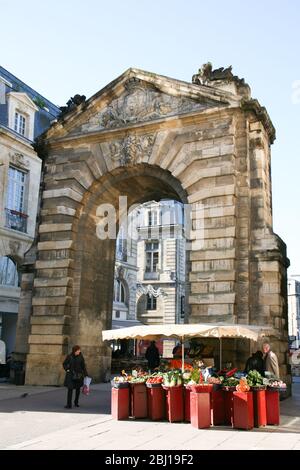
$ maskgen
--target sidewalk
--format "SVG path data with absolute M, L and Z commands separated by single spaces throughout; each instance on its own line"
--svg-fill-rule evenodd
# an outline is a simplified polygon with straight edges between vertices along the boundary
M 293 383 L 293 397 L 281 402 L 281 425 L 277 427 L 271 426 L 250 431 L 242 431 L 222 426 L 205 430 L 198 430 L 186 423 L 155 422 L 144 420 L 115 421 L 110 418 L 110 384 L 97 384 L 92 386 L 91 396 L 81 396 L 81 408 L 69 410 L 64 409 L 66 390 L 62 388 L 17 386 L 5 384 L 0 384 L 0 449 L 7 449 L 124 449 L 128 450 L 141 449 L 159 450 L 174 449 L 180 450 L 207 449 L 300 449 L 300 383 Z M 25 397 L 21 397 L 25 393 L 29 393 Z

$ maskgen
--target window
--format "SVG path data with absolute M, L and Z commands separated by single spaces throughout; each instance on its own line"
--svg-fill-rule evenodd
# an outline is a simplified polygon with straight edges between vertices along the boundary
M 127 261 L 127 240 L 125 232 L 123 228 L 121 228 L 117 238 L 117 253 L 116 255 L 117 259 L 124 261 Z
M 157 210 L 149 210 L 148 213 L 148 225 L 150 226 L 154 226 L 158 225 L 158 214 Z
M 180 315 L 181 313 L 181 318 L 184 318 L 185 316 L 185 296 L 181 296 L 180 301 L 181 299 L 181 310 Z
M 126 301 L 125 289 L 124 285 L 120 280 L 116 280 L 115 282 L 114 289 L 114 301 L 117 302 L 125 303 Z
M 157 241 L 154 241 L 150 242 L 146 242 L 145 246 L 146 256 L 146 272 L 157 272 L 158 270 L 159 256 L 159 242 Z
M 25 208 L 25 193 L 26 173 L 17 169 L 13 167 L 10 167 L 8 177 L 7 205 L 6 210 L 6 226 L 13 229 L 23 232 L 26 232 L 27 216 L 24 212 Z
M 20 112 L 15 112 L 15 116 L 14 129 L 15 131 L 24 136 L 25 134 L 25 128 L 26 120 L 25 116 L 19 113 Z
M 19 283 L 19 277 L 16 264 L 14 262 L 11 258 L 10 258 L 6 256 L 0 258 L 0 285 L 10 286 L 14 287 L 18 287 Z
M 157 301 L 156 297 L 155 297 L 151 295 L 147 294 L 147 310 L 156 310 L 157 308 Z
M 118 309 L 115 313 L 115 318 L 120 318 L 120 312 Z

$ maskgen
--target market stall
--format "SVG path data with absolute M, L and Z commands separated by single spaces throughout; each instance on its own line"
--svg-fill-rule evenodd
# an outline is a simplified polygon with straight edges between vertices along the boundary
M 273 328 L 254 325 L 230 324 L 215 323 L 217 324 L 171 324 L 149 325 L 142 325 L 125 328 L 121 328 L 116 330 L 106 330 L 102 332 L 103 340 L 110 341 L 120 339 L 134 339 L 157 340 L 163 337 L 168 338 L 175 338 L 181 340 L 182 352 L 182 371 L 184 371 L 184 341 L 191 338 L 219 338 L 220 361 L 219 368 L 222 369 L 222 338 L 234 338 L 249 339 L 256 342 L 260 337 L 267 336 L 274 336 L 278 334 Z
M 138 326 L 116 330 L 103 331 L 103 339 L 108 341 L 119 338 L 126 339 L 139 339 L 156 340 L 163 337 L 180 339 L 182 347 L 182 354 L 181 361 L 170 361 L 166 370 L 158 370 L 151 374 L 142 371 L 135 370 L 128 374 L 123 370 L 121 377 L 116 377 L 112 383 L 113 387 L 126 382 L 130 385 L 129 416 L 138 417 L 137 409 L 133 404 L 137 400 L 132 393 L 139 389 L 139 407 L 143 409 L 143 418 L 147 415 L 152 419 L 162 419 L 166 417 L 170 422 L 183 421 L 189 422 L 197 428 L 204 428 L 212 425 L 229 425 L 242 429 L 252 429 L 254 425 L 258 427 L 266 424 L 279 424 L 279 399 L 278 388 L 286 386 L 280 381 L 264 379 L 257 371 L 251 371 L 247 374 L 235 369 L 231 371 L 222 370 L 222 338 L 243 338 L 255 341 L 264 336 L 271 336 L 277 334 L 270 328 L 266 328 L 250 325 L 199 324 L 185 325 L 168 325 Z M 202 365 L 191 367 L 184 361 L 184 340 L 197 337 L 204 338 L 218 338 L 220 349 L 220 370 Z M 114 397 L 115 403 L 119 403 L 115 392 Z M 139 388 L 137 384 L 144 384 Z

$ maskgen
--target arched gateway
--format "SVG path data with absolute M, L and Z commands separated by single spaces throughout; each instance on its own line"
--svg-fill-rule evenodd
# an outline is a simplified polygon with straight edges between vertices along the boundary
M 282 377 L 287 373 L 285 356 L 287 336 L 286 283 L 287 262 L 284 244 L 272 230 L 270 163 L 270 145 L 274 139 L 274 129 L 265 109 L 250 97 L 250 88 L 229 69 L 212 70 L 206 65 L 193 78 L 192 84 L 131 68 L 87 101 L 72 105 L 58 122 L 52 125 L 46 136 L 47 150 L 33 294 L 29 346 L 26 369 L 26 383 L 31 384 L 58 384 L 62 382 L 61 362 L 70 345 L 80 344 L 85 354 L 90 374 L 99 380 L 110 363 L 110 350 L 102 342 L 101 331 L 111 327 L 111 319 L 115 250 L 115 240 L 100 240 L 96 234 L 97 208 L 104 202 L 119 206 L 119 196 L 128 196 L 128 205 L 164 198 L 172 198 L 191 204 L 193 221 L 189 257 L 189 322 L 223 322 L 271 325 L 280 330 L 281 338 L 274 346 L 280 358 Z M 27 351 L 20 340 L 16 351 Z M 199 222 L 199 210 L 203 216 L 204 230 Z M 204 241 L 198 238 L 204 233 Z

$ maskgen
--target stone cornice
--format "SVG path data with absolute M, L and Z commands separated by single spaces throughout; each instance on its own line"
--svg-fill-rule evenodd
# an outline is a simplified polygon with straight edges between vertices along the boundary
M 257 118 L 260 122 L 261 121 L 269 137 L 271 145 L 275 141 L 276 137 L 276 133 L 275 128 L 265 107 L 261 106 L 258 100 L 256 99 L 249 99 L 251 100 L 246 100 L 241 103 L 241 107 L 244 111 L 248 112 L 252 112 Z
M 0 124 L 0 134 L 4 134 L 5 135 L 9 138 L 25 146 L 27 150 L 30 149 L 32 153 L 35 153 L 32 147 L 32 141 L 22 136 L 9 127 L 5 126 L 2 125 L 4 124 Z

